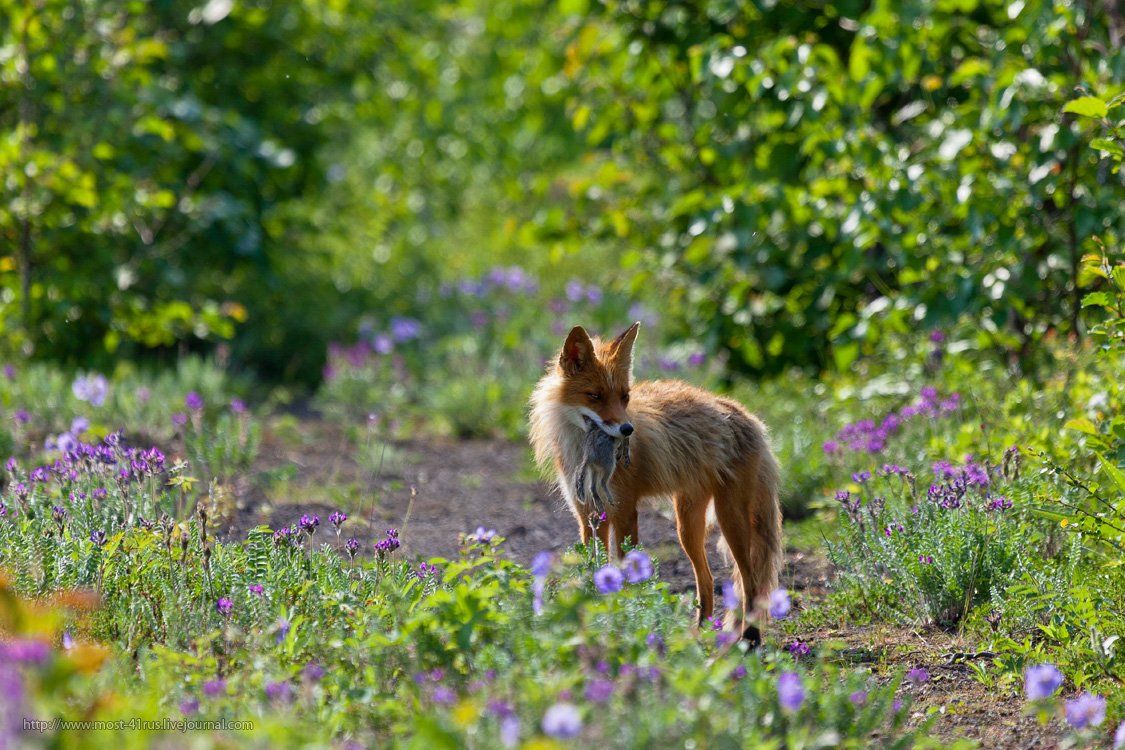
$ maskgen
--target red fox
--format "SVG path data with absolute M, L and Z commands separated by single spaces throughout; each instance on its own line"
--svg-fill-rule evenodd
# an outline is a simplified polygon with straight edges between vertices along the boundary
M 635 323 L 610 342 L 592 339 L 581 326 L 571 329 L 556 362 L 551 363 L 531 396 L 530 437 L 538 463 L 545 471 L 553 464 L 560 488 L 578 522 L 580 539 L 587 544 L 594 533 L 608 551 L 612 528 L 618 556 L 626 540 L 638 544 L 638 502 L 649 497 L 672 497 L 679 540 L 692 566 L 697 589 L 700 624 L 713 615 L 714 584 L 705 549 L 708 527 L 708 510 L 712 505 L 722 536 L 721 548 L 734 565 L 733 579 L 741 601 L 741 612 L 728 612 L 726 627 L 734 631 L 746 625 L 752 609 L 776 588 L 782 556 L 779 465 L 770 448 L 765 425 L 735 401 L 674 380 L 632 382 L 633 349 L 640 323 Z M 588 522 L 593 507 L 578 499 L 571 478 L 582 462 L 586 420 L 613 436 L 630 438 L 631 462 L 619 464 L 610 482 L 615 502 L 607 509 L 608 519 L 593 531 Z M 756 641 L 758 631 L 751 624 L 743 635 Z

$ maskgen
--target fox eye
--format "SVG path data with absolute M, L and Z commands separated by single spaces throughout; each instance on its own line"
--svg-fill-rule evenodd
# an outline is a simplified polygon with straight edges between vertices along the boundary
M 630 394 L 627 392 L 622 394 L 621 399 L 623 404 L 626 405 L 629 403 L 630 399 Z
M 585 395 L 592 401 L 596 402 L 601 400 L 601 394 L 596 392 L 589 392 Z

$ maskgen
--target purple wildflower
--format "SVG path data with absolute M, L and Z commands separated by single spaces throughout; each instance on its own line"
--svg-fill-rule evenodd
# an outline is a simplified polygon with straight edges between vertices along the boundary
M 1100 726 L 1105 720 L 1107 702 L 1105 698 L 1088 692 L 1084 692 L 1073 699 L 1065 702 L 1065 715 L 1068 723 L 1077 729 Z
M 344 545 L 345 549 L 351 558 L 354 558 L 358 552 L 360 547 L 359 541 L 354 537 L 347 540 Z
M 202 687 L 204 695 L 209 698 L 216 698 L 221 696 L 226 690 L 226 682 L 221 679 L 216 679 L 205 682 Z
M 87 402 L 96 407 L 103 405 L 108 394 L 108 382 L 104 376 L 97 373 L 77 378 L 72 385 L 72 392 L 78 400 Z
M 200 411 L 204 406 L 204 402 L 202 397 L 197 391 L 191 391 L 186 394 L 184 402 L 187 408 L 192 411 Z
M 104 546 L 107 540 L 107 537 L 105 532 L 101 530 L 94 530 L 90 532 L 90 540 L 98 547 Z
M 531 563 L 531 571 L 534 576 L 546 576 L 550 572 L 554 559 L 554 553 L 545 550 L 536 554 Z
M 618 592 L 623 588 L 625 577 L 621 570 L 612 565 L 605 565 L 594 573 L 594 582 L 598 591 L 603 594 L 608 594 Z
M 398 538 L 399 533 L 397 529 L 391 528 L 386 530 L 384 539 L 375 544 L 375 549 L 380 556 L 396 550 L 400 547 L 400 542 Z
M 264 596 L 264 589 L 263 585 L 257 583 L 253 583 L 248 585 L 248 591 L 249 593 L 260 597 Z
M 77 451 L 79 446 L 79 442 L 75 436 L 69 433 L 62 433 L 56 437 L 56 444 L 59 451 L 65 454 L 73 453 Z
M 1045 663 L 1028 667 L 1025 671 L 1025 694 L 1028 700 L 1033 701 L 1046 699 L 1055 693 L 1064 681 L 1063 675 L 1054 665 Z
M 614 685 L 612 681 L 600 678 L 591 681 L 587 686 L 585 690 L 585 698 L 594 703 L 602 703 L 608 701 L 612 696 L 614 692 Z
M 377 354 L 384 355 L 390 354 L 394 348 L 394 340 L 390 335 L 384 334 L 378 334 L 373 339 L 372 343 L 374 350 Z
M 559 702 L 548 709 L 542 720 L 542 729 L 545 734 L 556 739 L 571 739 L 577 737 L 581 732 L 583 725 L 579 709 L 571 703 Z
M 514 715 L 508 715 L 500 718 L 500 740 L 502 745 L 506 748 L 515 748 L 519 743 L 521 727 L 519 719 Z
M 866 703 L 868 695 L 866 691 L 862 690 L 857 690 L 849 695 L 849 701 L 857 707 L 861 707 Z
M 625 579 L 628 583 L 633 584 L 645 581 L 652 577 L 653 573 L 653 564 L 650 557 L 645 552 L 638 550 L 632 550 L 625 555 L 623 563 L 623 571 Z
M 21 664 L 43 664 L 49 658 L 51 650 L 49 644 L 42 640 L 27 638 L 17 638 L 0 643 L 0 664 L 6 661 Z
M 231 599 L 224 597 L 220 597 L 216 603 L 216 611 L 221 615 L 228 618 L 233 612 L 233 603 Z
M 276 703 L 286 703 L 292 698 L 292 686 L 287 682 L 281 681 L 266 683 L 264 691 L 269 700 Z
M 242 399 L 235 397 L 230 402 L 230 409 L 233 414 L 244 414 L 247 410 L 247 405 Z
M 799 710 L 805 699 L 806 693 L 798 674 L 794 672 L 783 672 L 778 679 L 777 688 L 779 702 L 784 711 L 793 713 Z
M 467 537 L 468 541 L 473 542 L 477 542 L 483 544 L 490 544 L 497 534 L 497 532 L 493 529 L 487 529 L 482 526 L 478 526 L 475 532 Z
M 906 673 L 906 679 L 913 684 L 918 685 L 927 682 L 930 678 L 928 671 L 926 669 L 919 667 L 914 667 Z
M 193 697 L 189 697 L 182 700 L 179 707 L 182 714 L 186 716 L 195 714 L 199 712 L 200 703 L 198 699 Z
M 798 658 L 809 655 L 811 652 L 811 648 L 809 644 L 802 640 L 798 639 L 789 644 L 786 648 L 794 657 Z
M 986 495 L 988 502 L 987 509 L 994 511 L 1001 511 L 1006 510 L 1012 507 L 1012 501 L 1002 495 Z
M 438 685 L 432 690 L 431 697 L 434 703 L 441 705 L 451 705 L 456 702 L 457 698 L 456 692 L 447 686 L 443 685 Z
M 585 288 L 581 281 L 572 278 L 565 286 L 565 293 L 567 298 L 571 303 L 583 300 Z
M 791 601 L 787 590 L 783 588 L 779 588 L 771 592 L 769 602 L 769 615 L 775 619 L 783 619 L 787 617 L 791 610 Z
M 734 585 L 733 581 L 728 580 L 723 582 L 721 589 L 721 596 L 723 605 L 726 610 L 731 611 L 738 609 L 740 607 L 741 601 Z
M 390 334 L 395 342 L 402 343 L 419 338 L 422 334 L 422 323 L 414 318 L 396 317 L 390 321 Z
M 348 515 L 346 513 L 337 510 L 330 514 L 329 519 L 338 532 L 343 523 L 348 519 Z
M 307 534 L 311 536 L 319 525 L 320 521 L 319 516 L 315 514 L 303 514 L 298 523 L 299 527 Z
M 493 698 L 488 701 L 486 708 L 487 712 L 493 716 L 500 718 L 514 714 L 514 710 L 511 704 L 506 701 L 501 699 Z
M 325 668 L 314 662 L 310 662 L 302 669 L 302 676 L 305 681 L 311 683 L 319 682 L 325 674 Z
M 172 414 L 171 420 L 174 427 L 181 428 L 185 426 L 188 422 L 188 418 L 187 414 L 180 412 Z

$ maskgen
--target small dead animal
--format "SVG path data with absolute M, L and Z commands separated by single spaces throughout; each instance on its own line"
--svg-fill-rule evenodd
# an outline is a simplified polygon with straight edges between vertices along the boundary
M 576 473 L 575 480 L 576 497 L 583 503 L 592 500 L 595 509 L 600 513 L 615 503 L 608 485 L 618 464 L 628 466 L 631 460 L 628 437 L 617 438 L 608 434 L 590 419 L 583 416 L 586 427 L 582 462 Z

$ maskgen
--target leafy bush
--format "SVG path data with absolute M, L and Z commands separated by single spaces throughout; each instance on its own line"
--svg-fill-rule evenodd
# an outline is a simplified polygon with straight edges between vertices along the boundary
M 829 545 L 830 555 L 840 571 L 840 583 L 846 594 L 871 609 L 873 614 L 884 614 L 893 619 L 939 624 L 948 627 L 958 624 L 977 606 L 991 602 L 995 592 L 1005 592 L 1016 580 L 1022 559 L 1035 558 L 1038 536 L 1034 525 L 1019 517 L 1027 512 L 1013 509 L 1015 502 L 1024 505 L 1025 492 L 1013 492 L 1004 473 L 1015 459 L 996 466 L 972 461 L 958 468 L 944 461 L 934 465 L 935 481 L 924 490 L 913 472 L 890 464 L 876 477 L 860 474 L 859 491 L 840 490 L 836 498 L 853 528 L 844 531 L 839 542 Z
M 1074 114 L 1058 114 L 1077 87 L 1113 95 L 1124 60 L 1110 17 L 1079 4 L 976 2 L 877 2 L 852 6 L 714 2 L 684 6 L 632 2 L 574 3 L 571 18 L 576 31 L 568 71 L 576 86 L 570 117 L 600 158 L 600 170 L 588 182 L 582 218 L 626 247 L 650 249 L 652 279 L 672 279 L 669 301 L 688 321 L 694 336 L 730 353 L 733 365 L 758 373 L 777 373 L 793 365 L 846 370 L 860 354 L 875 354 L 889 334 L 973 319 L 997 347 L 1028 357 L 1052 329 L 1080 331 L 1081 259 L 1099 235 L 1110 246 L 1122 235 L 1122 175 L 1098 160 L 1120 146 L 1104 137 L 1093 150 L 1083 143 L 1093 115 L 1108 131 L 1114 128 L 1108 102 L 1089 96 Z M 1108 55 L 1089 55 L 1089 46 L 1107 45 Z

